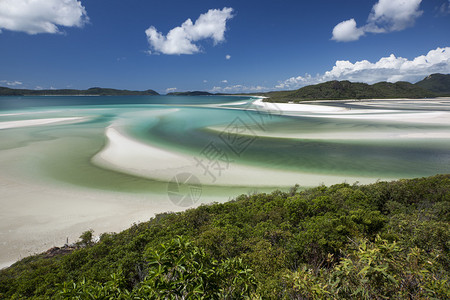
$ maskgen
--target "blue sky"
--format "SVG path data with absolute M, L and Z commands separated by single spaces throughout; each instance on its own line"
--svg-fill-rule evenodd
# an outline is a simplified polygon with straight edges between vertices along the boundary
M 15 88 L 72 88 L 83 89 L 95 86 L 137 90 L 154 89 L 162 94 L 169 91 L 204 90 L 218 92 L 245 92 L 290 89 L 334 79 L 368 82 L 405 80 L 414 82 L 433 72 L 450 73 L 450 0 L 324 0 L 306 1 L 290 0 L 228 1 L 214 0 L 178 1 L 118 0 L 0 0 L 0 85 Z

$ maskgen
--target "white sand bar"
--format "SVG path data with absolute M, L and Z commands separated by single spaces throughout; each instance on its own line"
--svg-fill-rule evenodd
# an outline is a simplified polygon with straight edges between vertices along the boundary
M 253 102 L 253 105 L 259 106 L 263 108 L 268 111 L 296 112 L 304 112 L 325 113 L 329 113 L 344 112 L 348 109 L 338 107 L 334 107 L 322 105 L 305 104 L 283 103 L 277 103 L 263 102 L 263 99 L 258 99 Z
M 65 118 L 54 118 L 34 119 L 24 120 L 10 121 L 0 122 L 0 130 L 3 129 L 19 128 L 24 127 L 36 126 L 54 124 L 59 124 L 63 123 L 65 124 L 78 122 L 83 121 L 87 118 L 83 117 L 67 117 Z
M 346 176 L 339 176 L 278 170 L 240 164 L 233 162 L 228 165 L 222 164 L 223 171 L 214 180 L 199 163 L 200 157 L 193 157 L 188 155 L 167 150 L 137 141 L 121 132 L 116 128 L 109 126 L 106 132 L 108 143 L 92 160 L 97 165 L 110 169 L 141 177 L 165 181 L 170 181 L 175 175 L 185 172 L 191 173 L 198 177 L 202 183 L 230 186 L 274 186 L 287 187 L 299 183 L 305 186 L 313 186 L 321 184 L 332 184 L 344 182 L 352 182 L 371 183 L 381 178 L 370 178 Z
M 275 103 L 263 102 L 263 99 L 258 99 L 252 103 L 258 107 L 258 110 L 264 110 L 268 112 L 278 113 L 282 115 L 291 116 L 323 118 L 371 120 L 397 122 L 408 122 L 426 124 L 439 124 L 450 125 L 450 111 L 436 110 L 440 107 L 450 108 L 450 102 L 444 102 L 440 99 L 414 100 L 404 100 L 403 105 L 419 105 L 425 103 L 428 105 L 433 104 L 435 111 L 425 110 L 409 110 L 401 111 L 393 109 L 368 109 L 363 107 L 360 109 L 350 109 L 336 106 L 326 105 L 315 105 L 307 103 Z M 348 102 L 354 105 L 366 106 L 381 107 L 381 101 L 374 101 L 354 102 L 348 99 Z M 402 100 L 395 101 L 396 107 L 402 106 Z M 385 101 L 389 108 L 389 101 L 385 100 Z
M 286 132 L 262 130 L 253 127 L 253 133 L 259 137 L 264 137 L 278 139 L 283 139 L 287 138 L 291 139 L 312 140 L 323 140 L 327 141 L 340 140 L 387 140 L 410 139 L 450 139 L 450 130 L 430 131 L 411 130 L 407 131 L 397 130 L 385 130 L 360 132 L 354 131 L 347 131 L 343 130 L 330 132 L 304 133 L 300 132 L 295 133 L 293 132 Z M 207 129 L 214 131 L 218 134 L 226 130 L 226 126 L 218 126 L 212 127 L 212 126 Z M 253 136 L 253 134 L 244 132 L 242 135 Z

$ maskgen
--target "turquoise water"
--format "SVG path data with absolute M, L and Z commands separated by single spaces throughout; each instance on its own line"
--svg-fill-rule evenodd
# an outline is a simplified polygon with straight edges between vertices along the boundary
M 194 158 L 202 156 L 205 150 L 211 143 L 227 157 L 227 164 L 266 169 L 261 178 L 262 186 L 268 189 L 275 188 L 281 184 L 271 184 L 271 171 L 282 171 L 321 176 L 332 175 L 345 181 L 347 177 L 380 179 L 391 178 L 407 178 L 433 175 L 439 173 L 450 173 L 450 153 L 449 124 L 440 122 L 400 122 L 396 120 L 353 118 L 339 118 L 332 114 L 323 116 L 311 113 L 289 115 L 279 111 L 262 113 L 254 110 L 249 97 L 204 96 L 200 97 L 163 96 L 103 97 L 53 97 L 0 97 L 0 122 L 67 117 L 86 117 L 82 122 L 43 125 L 0 130 L 0 159 L 3 151 L 29 147 L 29 152 L 39 157 L 39 163 L 27 164 L 26 160 L 17 165 L 17 174 L 24 173 L 31 177 L 91 188 L 138 193 L 153 191 L 164 192 L 167 186 L 167 178 L 145 178 L 125 169 L 118 170 L 94 164 L 91 159 L 104 148 L 108 141 L 105 135 L 106 128 L 113 126 L 128 136 L 142 143 Z M 381 107 L 390 111 L 378 114 L 402 114 L 436 112 L 448 112 L 450 105 L 446 101 L 433 105 L 404 104 L 395 102 L 387 102 L 374 106 L 354 105 L 354 103 L 334 102 L 319 104 L 343 108 L 374 110 Z M 226 187 L 219 180 L 202 183 L 211 186 L 211 194 L 220 191 L 226 193 L 231 189 L 230 184 Z M 386 138 L 382 135 L 371 139 L 364 136 L 377 132 L 398 134 L 404 138 Z M 323 133 L 342 135 L 338 138 L 320 138 Z M 240 191 L 252 190 L 253 186 L 240 183 Z M 33 147 L 40 143 L 48 143 L 36 154 Z M 346 138 L 345 133 L 360 134 L 361 138 Z M 438 134 L 439 138 L 427 138 L 429 131 Z M 417 135 L 413 138 L 407 138 L 412 131 Z M 292 136 L 284 136 L 279 133 L 288 133 Z M 156 111 L 168 112 L 154 115 Z M 291 180 L 285 186 L 293 185 Z M 26 168 L 33 168 L 32 173 Z
M 224 96 L 216 96 L 192 97 L 170 96 L 22 96 L 2 96 L 0 99 L 0 111 L 6 111 L 35 108 L 51 107 L 90 106 L 123 105 L 136 105 L 159 104 L 169 105 L 178 104 L 207 104 L 222 103 L 232 101 L 238 101 L 248 99 L 248 97 L 234 97 L 230 101 L 230 97 Z

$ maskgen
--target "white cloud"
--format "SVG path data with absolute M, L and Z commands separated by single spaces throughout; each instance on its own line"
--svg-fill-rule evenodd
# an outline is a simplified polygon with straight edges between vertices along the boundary
M 145 32 L 151 48 L 151 53 L 159 53 L 172 55 L 187 54 L 192 54 L 200 52 L 199 46 L 194 43 L 201 40 L 210 38 L 214 41 L 214 45 L 224 41 L 224 34 L 226 30 L 226 22 L 233 17 L 232 13 L 234 9 L 225 7 L 221 10 L 217 9 L 210 9 L 206 14 L 201 14 L 194 24 L 191 19 L 187 19 L 183 24 L 170 30 L 166 36 L 159 32 L 157 30 L 154 26 L 149 27 Z
M 225 80 L 220 81 L 223 83 L 229 83 L 227 82 L 229 81 Z
M 354 63 L 344 60 L 340 60 L 336 62 L 332 69 L 324 73 L 313 76 L 307 74 L 303 76 L 292 77 L 280 83 L 275 87 L 278 89 L 294 89 L 304 86 L 332 80 L 348 80 L 356 82 L 360 82 L 373 83 L 381 81 L 387 81 L 391 82 L 402 81 L 406 81 L 415 82 L 432 73 L 450 73 L 450 46 L 429 51 L 427 54 L 418 56 L 411 60 L 400 57 L 396 57 L 393 53 L 388 57 L 384 57 L 373 63 L 367 60 L 358 61 Z
M 226 60 L 230 60 L 231 59 L 231 55 L 227 55 L 225 56 Z
M 307 73 L 303 76 L 292 77 L 282 82 L 275 86 L 276 89 L 291 89 L 298 88 L 302 86 L 314 84 L 322 82 L 321 81 L 321 76 L 318 75 L 314 77 Z
M 411 26 L 414 25 L 415 19 L 422 15 L 423 11 L 418 10 L 422 0 L 379 0 L 379 2 L 374 5 L 368 20 L 368 24 L 366 27 L 366 31 L 382 32 L 399 31 Z
M 22 85 L 23 83 L 19 81 L 14 81 L 2 80 L 0 81 L 2 84 L 6 84 L 8 86 L 13 86 Z
M 357 28 L 355 19 L 349 19 L 349 20 L 341 22 L 335 26 L 332 33 L 333 35 L 332 39 L 338 41 L 352 41 L 357 40 L 361 37 L 360 36 L 364 35 L 364 30 L 360 29 L 362 28 Z
M 365 33 L 384 33 L 403 30 L 414 25 L 416 19 L 422 15 L 423 11 L 418 10 L 422 0 L 379 0 L 373 7 L 367 21 L 366 25 L 358 28 L 355 20 L 351 19 L 340 23 L 335 26 L 333 30 L 333 35 L 332 39 L 338 41 L 352 41 L 357 40 Z
M 171 88 L 167 88 L 166 90 L 166 93 L 168 93 L 176 91 L 178 89 L 175 87 Z
M 207 83 L 208 81 L 207 80 L 203 80 L 203 83 Z
M 445 16 L 449 14 L 450 14 L 450 0 L 448 0 L 448 1 L 442 4 L 438 9 L 440 14 Z
M 82 6 L 80 1 L 72 0 L 0 0 L 0 29 L 5 29 L 13 31 L 21 31 L 29 34 L 48 33 L 60 33 L 59 26 L 72 27 L 82 27 L 88 20 L 85 8 Z
M 238 93 L 243 92 L 241 93 L 258 92 L 262 92 L 270 90 L 266 87 L 260 86 L 252 86 L 238 85 L 234 85 L 232 86 L 220 87 L 216 86 L 211 89 L 210 92 L 215 93 Z

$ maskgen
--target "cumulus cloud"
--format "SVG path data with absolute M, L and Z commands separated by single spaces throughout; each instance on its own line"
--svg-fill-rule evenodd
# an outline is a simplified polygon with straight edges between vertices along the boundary
M 351 41 L 358 40 L 363 34 L 364 36 L 364 30 L 360 29 L 362 28 L 357 28 L 356 23 L 356 22 L 353 18 L 348 20 L 347 20 L 340 23 L 335 26 L 332 33 L 333 35 L 332 39 L 338 41 Z
M 170 30 L 166 36 L 159 32 L 157 30 L 154 26 L 149 27 L 145 32 L 151 48 L 151 53 L 159 53 L 171 55 L 192 54 L 200 52 L 200 47 L 195 43 L 208 38 L 212 39 L 215 45 L 225 40 L 224 35 L 226 28 L 226 22 L 233 17 L 232 13 L 234 9 L 225 7 L 221 10 L 217 9 L 210 9 L 206 14 L 201 14 L 194 24 L 191 19 L 187 19 L 183 24 Z
M 322 82 L 322 79 L 320 75 L 314 76 L 311 75 L 307 73 L 305 75 L 301 76 L 292 77 L 281 82 L 274 87 L 277 89 L 293 89 L 308 85 L 315 84 Z
M 270 89 L 269 88 L 261 86 L 255 86 L 235 85 L 231 85 L 233 86 L 220 87 L 216 86 L 211 89 L 210 92 L 215 93 L 230 93 L 249 92 L 262 92 L 267 91 Z
M 226 60 L 230 60 L 231 59 L 231 55 L 227 55 L 225 56 Z
M 450 0 L 449 0 L 445 2 L 438 8 L 440 14 L 444 16 L 449 15 L 450 13 Z
M 357 27 L 356 21 L 353 19 L 341 22 L 334 27 L 332 39 L 338 41 L 342 41 L 344 42 L 357 40 L 366 33 L 384 33 L 403 30 L 414 25 L 416 19 L 421 16 L 423 12 L 418 8 L 423 0 L 379 0 L 373 7 L 366 24 L 361 27 Z
M 345 60 L 340 60 L 336 62 L 332 69 L 324 73 L 313 76 L 306 74 L 303 76 L 292 77 L 278 84 L 275 88 L 282 89 L 293 89 L 312 84 L 333 80 L 347 80 L 360 82 L 373 83 L 381 81 L 395 82 L 398 81 L 406 81 L 415 82 L 432 73 L 450 73 L 450 46 L 429 51 L 427 54 L 418 56 L 411 60 L 393 55 L 392 53 L 389 57 L 383 57 L 376 62 L 371 62 L 367 60 L 357 61 L 355 63 Z
M 5 80 L 1 80 L 0 83 L 5 84 L 8 86 L 13 86 L 22 85 L 23 83 L 19 81 L 13 81 Z
M 178 89 L 175 87 L 171 87 L 173 88 L 168 88 L 166 89 L 166 93 L 168 93 L 176 91 Z
M 418 10 L 422 0 L 379 0 L 379 2 L 374 5 L 368 20 L 368 24 L 366 27 L 366 31 L 380 32 L 399 31 L 411 26 L 414 25 L 415 19 L 422 15 L 423 11 Z
M 229 81 L 225 80 L 220 81 L 223 83 L 229 83 L 227 82 Z
M 0 0 L 0 29 L 5 29 L 13 31 L 21 31 L 29 34 L 48 33 L 61 33 L 59 26 L 72 27 L 82 27 L 88 20 L 87 14 L 85 9 L 82 5 L 80 1 L 71 0 Z

